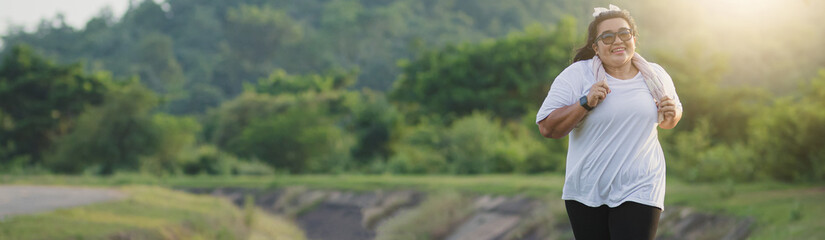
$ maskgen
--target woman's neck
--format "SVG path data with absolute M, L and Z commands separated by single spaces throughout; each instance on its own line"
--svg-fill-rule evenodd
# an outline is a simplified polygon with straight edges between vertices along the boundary
M 614 77 L 614 78 L 626 80 L 627 79 L 631 79 L 638 74 L 638 69 L 630 62 L 617 66 L 613 66 L 603 65 L 604 68 L 607 74 Z

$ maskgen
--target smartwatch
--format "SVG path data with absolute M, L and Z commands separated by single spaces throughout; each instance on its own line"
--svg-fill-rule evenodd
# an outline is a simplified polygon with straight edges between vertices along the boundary
M 579 100 L 580 105 L 586 109 L 587 111 L 591 111 L 593 108 L 588 105 L 588 102 L 587 95 L 583 95 Z

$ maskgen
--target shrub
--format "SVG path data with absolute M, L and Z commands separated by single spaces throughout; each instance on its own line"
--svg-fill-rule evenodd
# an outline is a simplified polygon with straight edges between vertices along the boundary
M 254 120 L 251 124 L 244 129 L 240 136 L 229 143 L 229 149 L 234 153 L 247 158 L 256 158 L 268 163 L 276 169 L 282 169 L 294 173 L 343 171 L 349 167 L 350 159 L 349 152 L 354 140 L 350 134 L 343 131 L 332 123 L 326 116 L 324 109 L 309 107 L 294 107 L 281 114 L 266 118 Z
M 447 168 L 447 163 L 444 152 L 445 137 L 444 132 L 445 127 L 438 122 L 431 119 L 424 119 L 417 125 L 400 129 L 400 140 L 390 146 L 394 153 L 389 159 L 386 167 L 389 172 L 398 173 L 413 173 L 417 174 L 430 173 L 445 173 Z
M 467 217 L 472 213 L 471 200 L 455 192 L 443 192 L 441 193 L 435 193 L 431 196 L 418 207 L 414 209 L 389 219 L 386 223 L 382 224 L 378 227 L 376 239 L 382 240 L 401 239 L 441 239 L 446 238 L 455 225 Z
M 183 173 L 191 175 L 197 174 L 218 175 L 227 175 L 235 173 L 237 166 L 239 163 L 238 159 L 232 154 L 220 151 L 215 145 L 201 145 L 196 149 L 194 157 L 183 165 Z
M 477 112 L 465 117 L 461 118 L 455 121 L 446 133 L 447 144 L 446 150 L 447 160 L 450 165 L 450 172 L 461 174 L 470 174 L 500 172 L 507 172 L 512 171 L 512 167 L 507 161 L 502 153 L 508 144 L 510 139 L 506 132 L 502 130 L 500 122 L 493 120 L 487 115 L 482 113 Z
M 539 134 L 536 125 L 531 118 L 528 118 L 528 124 L 512 124 L 510 130 L 513 136 L 508 142 L 507 147 L 503 149 L 504 157 L 512 166 L 514 172 L 519 173 L 530 173 L 553 172 L 563 171 L 566 160 L 567 146 L 567 139 L 546 139 Z
M 760 157 L 758 162 L 767 175 L 780 180 L 789 181 L 800 181 L 825 180 L 825 150 L 821 146 L 822 137 L 825 133 L 825 114 L 822 110 L 825 104 L 800 104 L 784 100 L 776 102 L 776 105 L 764 111 L 762 116 L 751 121 L 750 147 L 755 150 Z
M 201 129 L 200 124 L 192 118 L 186 117 L 179 117 L 163 114 L 157 114 L 152 117 L 152 122 L 157 131 L 163 134 L 158 135 L 157 149 L 154 153 L 148 156 L 140 158 L 140 167 L 142 172 L 158 175 L 169 174 L 178 174 L 183 172 L 184 164 L 195 156 L 190 153 L 195 151 L 196 135 Z
M 671 147 L 668 141 L 662 141 L 666 152 L 673 151 L 669 154 L 667 164 L 669 171 L 690 181 L 704 181 L 727 180 L 749 181 L 755 179 L 757 175 L 754 164 L 755 154 L 753 150 L 741 143 L 727 143 L 721 142 L 713 143 L 709 136 L 711 127 L 708 120 L 699 120 L 694 130 L 675 133 L 666 137 L 674 139 Z

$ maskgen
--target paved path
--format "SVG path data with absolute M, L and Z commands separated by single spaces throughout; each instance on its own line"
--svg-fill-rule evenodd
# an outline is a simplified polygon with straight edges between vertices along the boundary
M 28 214 L 48 211 L 60 208 L 65 208 L 89 204 L 104 201 L 120 199 L 126 195 L 114 189 L 74 187 L 42 186 L 8 185 L 0 185 L 0 220 L 13 215 Z

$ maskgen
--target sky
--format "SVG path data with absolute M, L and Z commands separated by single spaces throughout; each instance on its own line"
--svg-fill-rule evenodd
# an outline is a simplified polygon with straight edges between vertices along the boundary
M 95 16 L 106 6 L 111 6 L 115 17 L 120 17 L 128 8 L 129 0 L 0 0 L 0 35 L 6 35 L 8 29 L 10 24 L 19 25 L 24 26 L 27 31 L 31 31 L 35 29 L 42 18 L 53 19 L 58 13 L 62 13 L 65 17 L 67 23 L 76 28 L 82 28 L 88 20 Z

